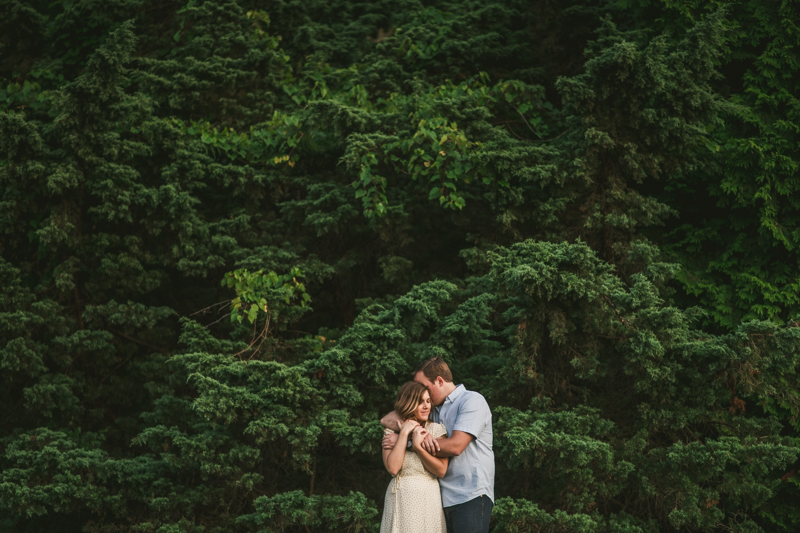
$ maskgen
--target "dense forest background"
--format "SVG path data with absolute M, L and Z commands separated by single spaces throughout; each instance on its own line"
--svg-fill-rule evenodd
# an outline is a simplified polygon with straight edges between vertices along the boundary
M 758 0 L 461 0 L 0 0 L 0 532 L 188 532 L 377 531 L 388 475 L 381 465 L 379 418 L 417 360 L 439 353 L 449 361 L 458 381 L 484 394 L 493 408 L 497 473 L 493 529 L 498 532 L 591 533 L 796 531 L 800 522 L 798 394 L 800 343 L 800 2 Z

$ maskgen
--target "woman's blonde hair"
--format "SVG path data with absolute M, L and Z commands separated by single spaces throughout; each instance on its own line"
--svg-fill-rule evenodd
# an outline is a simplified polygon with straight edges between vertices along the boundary
M 424 393 L 428 390 L 423 384 L 413 381 L 406 383 L 400 387 L 395 400 L 394 409 L 402 419 L 406 420 L 411 419 L 416 419 L 416 411 L 418 407 L 422 402 Z M 426 421 L 420 420 L 416 420 L 424 425 Z

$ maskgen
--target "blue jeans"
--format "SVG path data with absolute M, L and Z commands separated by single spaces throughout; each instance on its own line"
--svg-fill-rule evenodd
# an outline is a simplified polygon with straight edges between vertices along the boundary
M 488 496 L 483 495 L 464 503 L 449 507 L 445 507 L 444 511 L 447 528 L 447 533 L 488 533 L 493 503 Z

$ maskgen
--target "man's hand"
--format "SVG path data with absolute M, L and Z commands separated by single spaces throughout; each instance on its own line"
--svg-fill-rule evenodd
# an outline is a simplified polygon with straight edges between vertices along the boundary
M 382 441 L 382 449 L 393 449 L 399 437 L 398 433 L 390 433 L 385 435 Z
M 426 451 L 435 457 L 440 448 L 438 441 L 428 431 L 424 438 L 419 446 Z

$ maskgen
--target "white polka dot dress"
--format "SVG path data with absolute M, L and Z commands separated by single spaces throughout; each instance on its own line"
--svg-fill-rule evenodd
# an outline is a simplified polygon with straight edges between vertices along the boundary
M 392 480 L 387 488 L 380 533 L 446 533 L 446 526 L 438 480 L 433 474 L 426 470 L 419 456 L 412 449 L 407 449 L 401 470 Z M 446 434 L 446 428 L 441 424 L 429 422 L 426 427 L 433 437 L 437 438 Z

